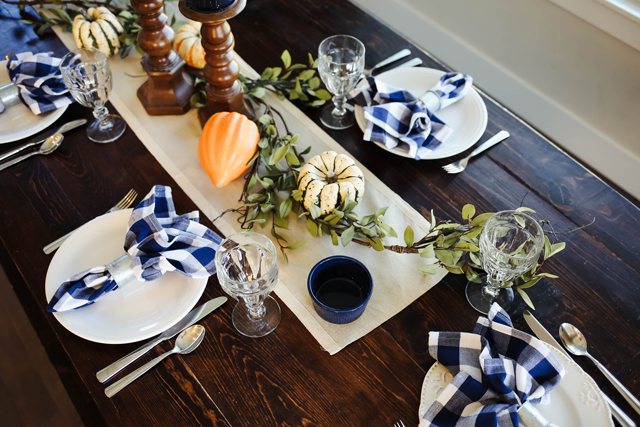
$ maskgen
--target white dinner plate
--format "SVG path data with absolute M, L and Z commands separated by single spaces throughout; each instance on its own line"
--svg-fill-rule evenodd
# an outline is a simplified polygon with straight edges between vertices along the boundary
M 125 287 L 109 293 L 94 304 L 75 310 L 53 314 L 61 324 L 71 332 L 90 341 L 109 344 L 121 344 L 143 340 L 159 334 L 179 321 L 193 308 L 203 293 L 207 283 L 207 278 L 194 279 L 177 272 L 168 272 L 155 281 L 132 283 Z M 107 264 L 124 254 L 123 246 L 129 218 L 133 209 L 127 209 L 100 216 L 84 225 L 65 241 L 55 254 L 47 272 L 45 288 L 47 301 L 51 299 L 60 285 L 72 275 L 92 267 Z
M 0 114 L 0 143 L 8 143 L 22 139 L 37 133 L 45 129 L 55 122 L 66 110 L 69 105 L 38 115 L 36 115 L 21 102 L 8 108 Z M 0 87 L 11 82 L 6 67 L 7 61 L 0 61 Z
M 425 156 L 424 160 L 440 159 L 450 157 L 465 151 L 474 145 L 483 134 L 487 126 L 488 116 L 485 103 L 473 87 L 465 97 L 448 107 L 435 114 L 454 131 L 449 138 L 437 148 Z M 404 68 L 391 70 L 376 76 L 376 78 L 387 84 L 406 90 L 419 97 L 423 95 L 434 86 L 445 72 L 433 69 L 420 67 L 421 68 Z M 397 155 L 410 158 L 408 147 L 400 145 L 392 149 L 388 149 L 383 143 L 374 142 L 380 147 Z M 363 107 L 355 105 L 355 114 L 358 125 L 364 133 L 367 125 L 364 115 Z
M 544 343 L 555 355 L 565 368 L 566 374 L 559 384 L 550 393 L 551 401 L 550 405 L 534 405 L 549 422 L 562 427 L 614 427 L 611 413 L 604 396 L 592 378 L 584 372 L 580 366 L 552 346 Z M 453 379 L 452 374 L 440 363 L 436 362 L 429 370 L 423 383 L 419 413 L 420 420 L 440 393 Z

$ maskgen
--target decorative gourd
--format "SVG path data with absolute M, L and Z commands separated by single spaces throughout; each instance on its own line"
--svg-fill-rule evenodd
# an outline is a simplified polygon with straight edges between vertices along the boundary
M 359 202 L 364 194 L 365 183 L 362 171 L 356 166 L 354 161 L 348 156 L 331 151 L 327 151 L 312 158 L 301 168 L 298 181 L 298 190 L 303 191 L 302 200 L 305 210 L 310 211 L 312 204 L 320 207 L 322 216 L 328 214 L 343 203 L 348 194 L 350 201 Z
M 105 7 L 98 7 L 87 9 L 88 18 L 82 14 L 77 15 L 74 19 L 72 27 L 72 33 L 74 37 L 75 43 L 78 48 L 86 48 L 91 47 L 99 49 L 108 57 L 117 54 L 121 44 L 119 40 L 119 35 L 124 33 L 124 29 L 116 16 Z
M 199 22 L 191 21 L 180 28 L 177 32 L 174 41 L 174 48 L 185 62 L 190 66 L 194 68 L 203 69 L 205 65 L 205 53 L 202 44 L 200 31 L 203 24 Z
M 247 164 L 256 152 L 260 138 L 257 126 L 245 116 L 238 113 L 221 112 L 213 115 L 209 118 L 204 127 L 198 144 L 198 154 L 201 165 L 216 187 L 220 188 L 243 175 L 248 169 Z

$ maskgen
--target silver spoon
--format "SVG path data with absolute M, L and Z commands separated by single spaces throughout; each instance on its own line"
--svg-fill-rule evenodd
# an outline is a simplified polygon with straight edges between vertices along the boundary
M 47 138 L 42 144 L 38 150 L 22 156 L 16 158 L 1 165 L 0 166 L 0 171 L 5 169 L 35 155 L 41 154 L 42 155 L 47 155 L 53 152 L 59 147 L 61 143 L 64 138 L 62 134 L 58 133 Z
M 587 348 L 587 341 L 580 331 L 574 326 L 568 323 L 564 323 L 560 326 L 559 333 L 560 337 L 563 343 L 568 350 L 575 355 L 582 356 L 586 356 L 593 361 L 598 368 L 616 388 L 629 403 L 636 412 L 640 414 L 640 401 L 632 395 L 630 391 L 605 368 L 601 363 L 588 353 Z
M 141 376 L 153 367 L 169 356 L 176 353 L 182 354 L 186 354 L 191 352 L 197 348 L 203 340 L 205 333 L 205 328 L 200 325 L 194 325 L 182 331 L 176 340 L 175 347 L 170 351 L 166 352 L 152 360 L 136 370 L 105 389 L 105 394 L 110 398 Z

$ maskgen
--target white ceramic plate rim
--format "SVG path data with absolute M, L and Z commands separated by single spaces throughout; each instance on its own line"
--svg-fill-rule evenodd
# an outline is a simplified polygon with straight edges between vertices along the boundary
M 567 371 L 565 376 L 558 386 L 551 392 L 552 400 L 549 405 L 535 405 L 550 423 L 558 423 L 552 418 L 554 412 L 558 410 L 554 405 L 553 394 L 556 390 L 571 391 L 573 393 L 565 393 L 575 399 L 579 400 L 580 387 L 573 383 L 566 381 L 569 376 L 579 376 L 584 382 L 582 387 L 589 387 L 589 390 L 597 396 L 595 404 L 600 405 L 603 410 L 598 410 L 590 411 L 590 417 L 594 415 L 601 415 L 601 419 L 589 418 L 588 426 L 592 427 L 601 426 L 614 427 L 612 416 L 609 406 L 607 405 L 605 396 L 591 377 L 583 371 L 581 367 L 572 360 L 555 348 L 547 343 L 542 343 L 548 347 L 561 362 Z M 427 373 L 424 380 L 421 392 L 421 399 L 418 414 L 420 421 L 434 400 L 427 401 L 427 396 L 431 394 L 428 390 L 430 380 L 433 376 L 436 370 L 446 369 L 436 361 L 431 367 Z M 579 418 L 576 418 L 577 426 L 586 425 L 580 424 Z M 587 404 L 577 401 L 576 404 L 587 406 Z
M 488 115 L 484 101 L 473 87 L 470 92 L 461 100 L 442 111 L 445 115 L 450 114 L 461 113 L 465 110 L 460 103 L 464 102 L 471 108 L 477 108 L 477 122 L 467 124 L 471 129 L 462 134 L 460 130 L 453 129 L 453 133 L 445 143 L 427 155 L 421 160 L 433 160 L 451 157 L 463 152 L 472 147 L 485 132 L 488 120 Z M 417 68 L 409 68 L 390 70 L 375 77 L 385 82 L 390 77 L 402 76 L 406 79 L 415 81 L 428 78 L 423 87 L 417 88 L 423 92 L 415 94 L 419 96 L 426 92 L 446 72 L 439 70 L 421 67 Z M 356 104 L 355 111 L 356 122 L 364 134 L 367 124 L 364 116 L 364 108 Z M 392 153 L 403 157 L 412 158 L 405 147 L 399 146 L 393 149 L 389 149 L 382 143 L 375 142 L 375 144 Z M 458 140 L 458 136 L 462 136 L 462 140 Z
M 55 122 L 67 110 L 68 105 L 52 111 L 38 115 L 33 115 L 33 126 L 19 130 L 4 136 L 0 135 L 0 144 L 13 142 L 33 135 L 45 129 Z M 6 60 L 0 62 L 0 68 L 5 70 L 0 76 L 0 87 L 11 82 L 6 71 Z M 16 109 L 21 108 L 32 114 L 34 114 L 21 102 L 19 104 L 11 107 Z M 6 113 L 0 113 L 0 126 L 2 126 L 2 115 Z
M 62 326 L 79 337 L 95 342 L 107 344 L 124 344 L 143 340 L 158 335 L 178 322 L 194 307 L 204 292 L 208 278 L 193 279 L 176 272 L 168 272 L 154 282 L 140 283 L 143 287 L 146 283 L 158 285 L 169 281 L 178 282 L 174 286 L 181 286 L 185 295 L 183 299 L 178 301 L 176 306 L 171 308 L 170 314 L 157 319 L 142 331 L 134 334 L 128 333 L 127 339 L 120 336 L 117 331 L 106 337 L 92 332 L 89 328 L 77 327 L 78 317 L 83 315 L 82 310 L 90 310 L 91 306 L 72 311 L 53 314 Z M 82 226 L 68 238 L 56 252 L 49 266 L 45 283 L 46 300 L 50 300 L 60 284 L 52 278 L 60 273 L 55 270 L 64 269 L 77 272 L 81 271 L 66 264 L 63 260 L 74 254 L 74 248 L 86 246 L 87 242 L 92 242 L 93 230 L 97 229 L 106 230 L 117 236 L 112 240 L 124 242 L 124 237 L 110 231 L 115 222 L 118 229 L 125 229 L 129 219 L 132 209 L 127 209 L 100 216 Z M 101 300 L 95 305 L 108 303 L 108 300 Z M 110 327 L 109 319 L 105 319 L 106 328 Z M 143 291 L 137 301 L 145 299 Z M 94 247 L 98 248 L 105 247 L 98 243 Z M 131 299 L 131 305 L 135 306 L 135 300 Z M 124 290 L 118 290 L 114 292 L 124 292 Z M 109 247 L 113 247 L 112 241 Z M 111 261 L 103 261 L 107 263 Z

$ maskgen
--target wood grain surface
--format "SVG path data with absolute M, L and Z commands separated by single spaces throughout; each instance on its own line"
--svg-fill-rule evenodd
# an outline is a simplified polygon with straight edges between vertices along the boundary
M 110 400 L 105 395 L 94 373 L 140 345 L 134 344 L 111 346 L 89 342 L 72 335 L 45 311 L 44 280 L 51 257 L 44 254 L 41 247 L 107 210 L 131 188 L 145 195 L 154 184 L 171 185 L 179 214 L 197 208 L 129 129 L 115 144 L 93 144 L 80 129 L 70 132 L 55 155 L 30 159 L 0 173 L 0 261 L 85 425 L 134 426 L 142 425 L 269 426 L 389 426 L 402 419 L 407 426 L 416 425 L 422 380 L 434 360 L 427 354 L 428 331 L 471 331 L 478 315 L 464 300 L 465 279 L 451 275 L 389 321 L 335 355 L 330 357 L 282 302 L 282 322 L 273 334 L 259 339 L 246 338 L 235 331 L 230 321 L 233 304 L 227 303 L 202 321 L 208 334 L 196 353 L 172 357 Z M 568 248 L 545 264 L 546 270 L 561 278 L 541 281 L 528 292 L 536 306 L 535 316 L 553 333 L 563 321 L 576 324 L 588 338 L 590 351 L 636 395 L 640 395 L 640 214 L 638 208 L 503 107 L 483 94 L 490 120 L 480 143 L 504 128 L 512 137 L 471 162 L 464 174 L 448 176 L 440 166 L 451 161 L 415 161 L 394 156 L 364 140 L 357 126 L 345 131 L 328 131 L 341 145 L 420 212 L 434 211 L 437 217 L 458 220 L 461 207 L 470 202 L 483 212 L 518 207 L 525 196 L 525 203 L 562 233 L 597 220 L 589 227 L 561 236 Z M 316 57 L 318 43 L 332 34 L 351 34 L 365 42 L 367 68 L 405 47 L 432 68 L 447 69 L 445 65 L 404 39 L 350 3 L 337 0 L 313 1 L 251 0 L 242 13 L 230 21 L 238 53 L 258 71 L 279 64 L 281 51 L 288 48 L 294 61 L 305 61 L 309 51 Z M 27 50 L 64 53 L 64 48 L 52 33 L 26 47 L 20 36 L 22 23 L 3 19 L 0 35 L 10 42 L 0 47 L 0 55 Z M 575 358 L 609 396 L 637 421 L 639 417 L 588 360 Z M 521 316 L 525 305 L 519 298 L 509 311 L 517 327 L 529 331 Z M 73 104 L 59 121 L 91 116 L 90 110 Z M 201 302 L 224 294 L 215 277 L 211 278 Z M 172 346 L 166 342 L 134 364 L 139 366 Z M 317 110 L 300 107 L 317 123 Z M 2 144 L 2 151 L 18 144 Z

